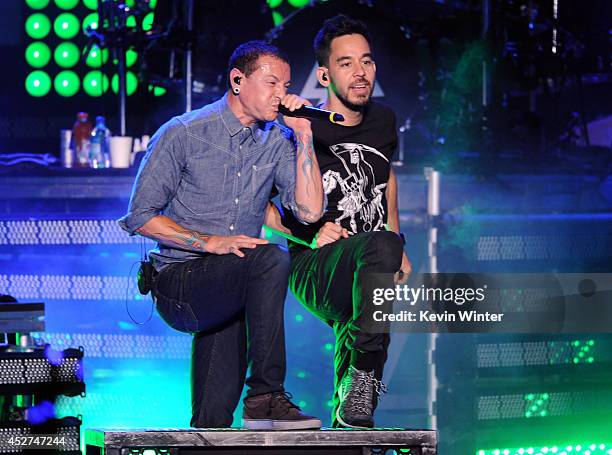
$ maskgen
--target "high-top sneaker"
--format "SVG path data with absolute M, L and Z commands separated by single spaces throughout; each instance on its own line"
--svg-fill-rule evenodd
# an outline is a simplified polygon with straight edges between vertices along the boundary
M 300 408 L 290 401 L 292 395 L 287 392 L 276 392 L 246 398 L 244 401 L 243 414 L 243 427 L 247 429 L 256 430 L 292 430 L 319 429 L 322 424 L 320 419 L 302 413 Z
M 340 384 L 338 392 L 340 403 L 336 412 L 336 418 L 345 427 L 366 429 L 374 427 L 373 414 L 373 403 L 374 393 L 379 394 L 386 392 L 386 386 L 374 377 L 374 371 L 367 372 L 350 366 Z

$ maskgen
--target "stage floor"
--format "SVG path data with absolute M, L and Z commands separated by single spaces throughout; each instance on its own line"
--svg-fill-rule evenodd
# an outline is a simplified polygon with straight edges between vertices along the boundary
M 86 455 L 118 455 L 138 453 L 147 449 L 167 450 L 168 455 L 191 454 L 241 454 L 246 453 L 291 455 L 304 453 L 313 454 L 357 454 L 361 455 L 373 453 L 385 454 L 388 449 L 394 449 L 395 453 L 418 455 L 436 455 L 437 433 L 431 430 L 413 430 L 394 428 L 379 428 L 371 430 L 333 429 L 326 428 L 315 431 L 252 431 L 236 429 L 89 429 L 85 431 Z

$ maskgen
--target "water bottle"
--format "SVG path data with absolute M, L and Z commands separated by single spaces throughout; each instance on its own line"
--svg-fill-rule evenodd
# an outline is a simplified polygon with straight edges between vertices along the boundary
M 73 126 L 71 142 L 72 146 L 71 147 L 74 152 L 75 162 L 76 166 L 85 167 L 89 165 L 90 141 L 92 129 L 88 114 L 84 112 L 79 112 L 77 115 L 77 120 Z
M 108 139 L 110 134 L 105 125 L 105 118 L 99 115 L 96 119 L 96 126 L 91 132 L 90 155 L 89 160 L 91 168 L 105 168 L 110 166 Z

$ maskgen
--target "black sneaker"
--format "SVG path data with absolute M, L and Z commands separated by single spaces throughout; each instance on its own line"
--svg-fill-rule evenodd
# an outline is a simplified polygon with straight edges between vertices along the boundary
M 319 429 L 322 424 L 321 420 L 315 417 L 309 416 L 304 414 L 299 407 L 291 402 L 292 395 L 287 392 L 276 392 L 274 393 L 266 394 L 249 397 L 244 400 L 243 415 L 243 427 L 247 429 L 256 430 L 294 430 Z
M 351 428 L 367 429 L 374 427 L 373 412 L 374 405 L 373 403 L 374 393 L 379 394 L 386 392 L 386 386 L 374 377 L 374 371 L 368 372 L 350 366 L 342 380 L 339 386 L 338 392 L 340 403 L 336 412 L 336 418 L 341 425 Z

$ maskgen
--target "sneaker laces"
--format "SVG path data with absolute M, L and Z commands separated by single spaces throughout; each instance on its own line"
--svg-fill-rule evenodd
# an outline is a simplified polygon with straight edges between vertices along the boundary
M 375 378 L 373 378 L 374 386 L 374 388 L 380 400 L 381 398 L 382 400 L 382 394 L 384 394 L 388 392 L 388 388 L 382 381 Z
M 345 378 L 345 386 L 347 391 L 345 399 L 347 408 L 351 411 L 369 415 L 372 413 L 372 401 L 374 382 L 373 373 L 369 373 L 364 371 L 351 368 Z
M 273 408 L 278 406 L 283 408 L 288 413 L 290 409 L 294 408 L 301 411 L 301 408 L 290 401 L 294 397 L 291 393 L 284 391 L 282 392 L 277 392 L 272 395 L 273 399 L 270 406 Z

